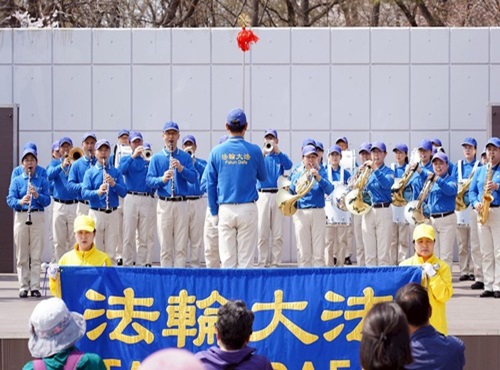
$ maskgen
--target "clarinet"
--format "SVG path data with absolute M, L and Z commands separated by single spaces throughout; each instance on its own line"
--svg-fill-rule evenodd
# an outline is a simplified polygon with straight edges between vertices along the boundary
M 109 214 L 110 212 L 111 214 L 112 210 L 109 206 L 109 183 L 106 183 L 106 187 L 105 200 L 106 204 L 105 213 Z M 107 173 L 105 167 L 105 161 L 103 158 L 102 162 L 103 172 L 103 183 L 105 183 L 105 178 Z
M 169 144 L 170 160 L 170 169 L 172 169 L 172 163 L 174 151 L 173 150 L 173 143 L 171 140 Z M 174 180 L 175 178 L 175 167 L 173 170 L 174 172 L 171 181 L 171 197 L 174 198 L 175 196 L 174 192 L 175 184 Z
M 30 194 L 30 195 L 30 199 L 29 200 L 27 214 L 27 219 L 25 222 L 26 225 L 32 225 L 31 213 L 32 201 L 32 193 L 31 195 L 30 193 L 31 183 L 32 172 L 31 168 L 28 168 L 28 179 L 27 190 L 27 194 Z

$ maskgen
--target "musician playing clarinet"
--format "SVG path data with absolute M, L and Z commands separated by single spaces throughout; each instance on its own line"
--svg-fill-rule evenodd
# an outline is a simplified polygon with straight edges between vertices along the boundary
M 179 124 L 169 121 L 164 124 L 162 136 L 166 146 L 159 152 L 154 154 L 151 159 L 146 177 L 147 186 L 157 191 L 159 199 L 157 205 L 157 229 L 160 246 L 160 263 L 162 267 L 186 267 L 186 261 L 188 238 L 189 210 L 186 196 L 188 195 L 188 183 L 194 183 L 198 175 L 194 167 L 191 156 L 178 148 L 177 144 L 180 137 Z
M 7 200 L 8 206 L 15 211 L 14 222 L 14 241 L 16 253 L 16 263 L 19 285 L 20 285 L 19 298 L 27 298 L 29 290 L 32 297 L 40 298 L 40 275 L 41 255 L 43 250 L 45 225 L 44 208 L 50 204 L 49 183 L 43 170 L 43 175 L 38 167 L 37 153 L 33 148 L 29 147 L 23 151 L 22 162 L 23 172 L 11 180 Z
M 94 219 L 96 224 L 95 243 L 96 247 L 107 254 L 110 258 L 113 264 L 116 265 L 116 244 L 119 239 L 117 234 L 119 231 L 119 217 L 116 211 L 119 204 L 119 197 L 125 198 L 127 190 L 121 171 L 110 164 L 109 159 L 111 152 L 110 144 L 108 140 L 102 139 L 97 141 L 95 147 L 96 165 L 87 170 L 84 177 L 82 185 L 82 197 L 89 202 L 89 215 Z

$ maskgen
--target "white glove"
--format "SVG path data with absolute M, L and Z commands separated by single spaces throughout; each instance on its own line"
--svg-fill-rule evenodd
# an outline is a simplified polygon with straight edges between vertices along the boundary
M 428 277 L 431 278 L 436 275 L 436 271 L 434 267 L 429 263 L 427 262 L 422 265 L 422 269 L 425 274 L 427 274 Z
M 219 219 L 218 215 L 214 215 L 216 216 L 212 216 L 212 225 L 214 228 L 218 228 Z
M 57 278 L 58 272 L 58 264 L 54 263 L 52 263 L 48 265 L 47 270 L 47 274 L 49 277 L 50 278 L 55 280 Z

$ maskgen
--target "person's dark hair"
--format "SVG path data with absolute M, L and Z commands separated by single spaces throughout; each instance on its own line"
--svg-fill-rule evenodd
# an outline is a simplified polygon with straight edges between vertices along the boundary
M 383 302 L 373 306 L 366 316 L 362 332 L 362 338 L 360 346 L 360 359 L 363 370 L 393 370 L 404 369 L 405 365 L 409 364 L 413 361 L 411 353 L 409 327 L 404 313 L 396 302 Z
M 248 124 L 240 125 L 236 125 L 228 124 L 227 126 L 232 134 L 241 134 L 246 129 L 247 125 Z
M 237 350 L 243 347 L 252 333 L 252 329 L 254 318 L 253 312 L 246 307 L 245 302 L 239 300 L 235 301 L 229 301 L 218 309 L 218 319 L 216 325 L 217 331 L 221 341 L 228 350 Z
M 416 283 L 409 283 L 398 290 L 396 294 L 396 301 L 405 314 L 410 325 L 420 327 L 428 324 L 431 312 L 431 308 L 428 293 L 424 287 Z

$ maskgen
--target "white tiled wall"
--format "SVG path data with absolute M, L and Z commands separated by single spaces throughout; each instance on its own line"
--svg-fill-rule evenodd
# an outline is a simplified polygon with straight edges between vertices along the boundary
M 465 136 L 476 136 L 481 147 L 487 140 L 487 104 L 500 101 L 500 28 L 335 28 L 253 29 L 260 39 L 249 53 L 242 54 L 236 43 L 237 29 L 68 29 L 52 30 L 0 29 L 0 104 L 20 103 L 20 142 L 32 140 L 38 143 L 41 165 L 49 162 L 51 142 L 65 133 L 78 143 L 84 131 L 91 130 L 113 142 L 120 128 L 139 129 L 156 150 L 162 145 L 160 130 L 166 120 L 179 122 L 183 134 L 193 133 L 198 137 L 200 157 L 205 157 L 223 134 L 226 113 L 230 109 L 244 104 L 250 123 L 249 139 L 260 144 L 264 128 L 279 129 L 280 146 L 296 163 L 300 158 L 300 144 L 305 137 L 318 138 L 328 147 L 339 136 L 347 136 L 353 149 L 363 141 L 384 140 L 389 148 L 400 141 L 415 147 L 422 138 L 440 137 L 455 162 L 461 156 L 460 143 Z M 295 259 L 295 254 L 291 224 L 287 220 L 285 260 Z

